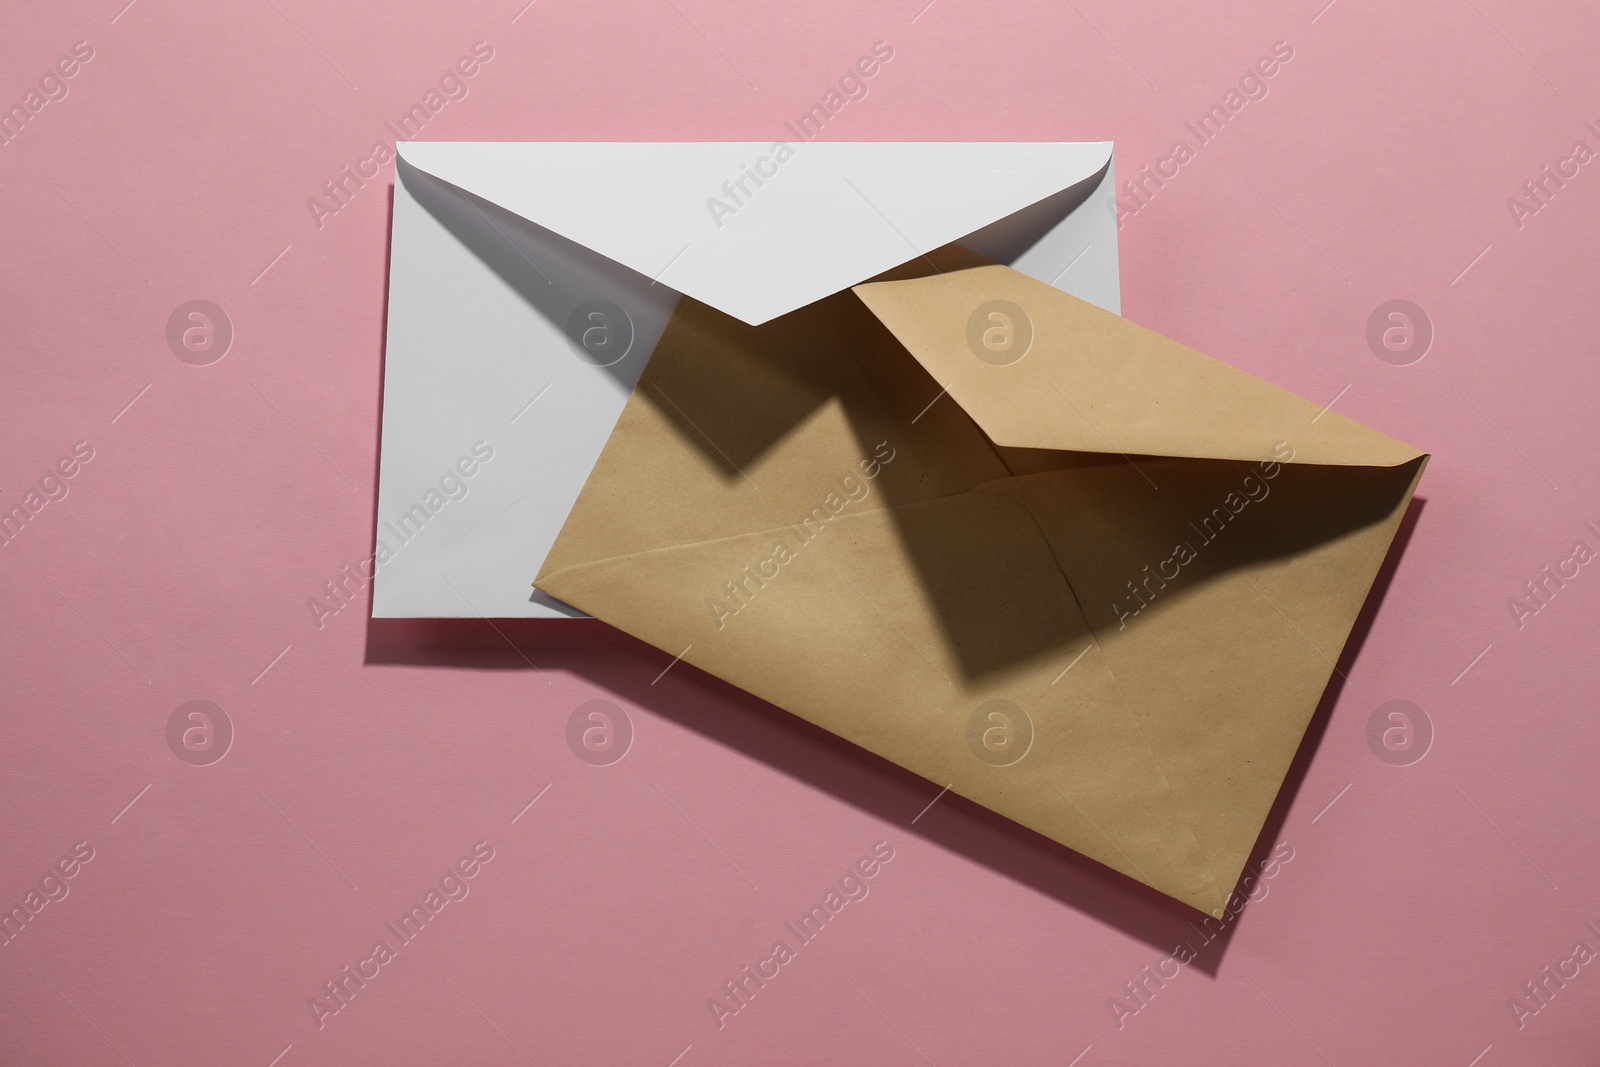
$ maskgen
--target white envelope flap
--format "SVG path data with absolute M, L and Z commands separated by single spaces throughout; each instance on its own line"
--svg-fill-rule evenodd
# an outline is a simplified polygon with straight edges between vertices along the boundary
M 927 251 L 968 235 L 1095 175 L 1110 161 L 1112 143 L 727 142 L 660 143 L 416 142 L 399 145 L 400 155 L 413 166 L 754 326 L 879 274 Z

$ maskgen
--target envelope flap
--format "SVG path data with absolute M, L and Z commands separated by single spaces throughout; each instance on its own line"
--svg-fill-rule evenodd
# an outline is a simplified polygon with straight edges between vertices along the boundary
M 1110 161 L 1111 143 L 890 143 L 808 142 L 797 138 L 792 142 L 615 143 L 409 142 L 398 147 L 406 162 L 754 326 L 777 317 L 976 231 L 1096 174 Z
M 1413 490 L 1422 460 L 1403 466 L 1294 464 L 1197 458 L 1139 461 L 1146 473 L 1105 457 L 1036 455 L 1056 464 L 1020 475 L 963 408 L 943 397 L 928 370 L 944 352 L 870 299 L 876 291 L 928 293 L 930 322 L 949 325 L 937 298 L 986 270 L 979 257 L 944 248 L 908 267 L 946 273 L 832 295 L 767 326 L 751 327 L 690 298 L 682 299 L 535 583 L 540 589 L 965 797 L 1213 915 L 1220 915 L 1259 834 Z M 1328 420 L 1289 404 L 1304 432 Z M 1002 427 L 1006 410 L 997 402 L 980 417 Z
M 1197 458 L 1255 460 L 1285 457 L 1280 445 L 1289 443 L 1294 463 L 1394 466 L 1420 457 L 1418 450 L 1010 268 L 998 264 L 907 280 L 862 284 L 854 291 L 998 446 Z

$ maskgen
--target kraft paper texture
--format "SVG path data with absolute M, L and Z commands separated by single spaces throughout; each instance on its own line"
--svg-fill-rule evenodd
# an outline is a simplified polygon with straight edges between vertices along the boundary
M 534 585 L 541 590 L 1200 911 L 1219 916 L 1240 876 L 1428 459 L 1417 450 L 1020 273 L 952 246 L 755 328 L 683 297 Z

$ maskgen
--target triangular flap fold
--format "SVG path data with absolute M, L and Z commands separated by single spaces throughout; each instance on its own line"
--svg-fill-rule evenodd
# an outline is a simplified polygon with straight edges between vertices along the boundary
M 861 284 L 853 290 L 998 446 L 1212 459 L 1261 460 L 1291 452 L 1295 463 L 1394 466 L 1420 457 L 1417 450 L 1273 385 L 1007 267 L 995 265 L 906 280 Z
M 409 164 L 754 326 L 786 314 L 1012 215 L 1100 172 L 1111 156 L 1109 142 L 1069 143 L 798 142 L 651 143 L 408 142 L 398 150 Z

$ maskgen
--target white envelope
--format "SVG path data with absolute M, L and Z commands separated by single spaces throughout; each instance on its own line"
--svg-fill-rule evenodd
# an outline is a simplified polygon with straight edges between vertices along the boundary
M 1120 300 L 1112 143 L 408 143 L 399 146 L 392 230 L 376 539 L 375 617 L 579 617 L 583 614 L 530 587 L 682 293 L 756 326 L 953 241 L 1119 314 Z

